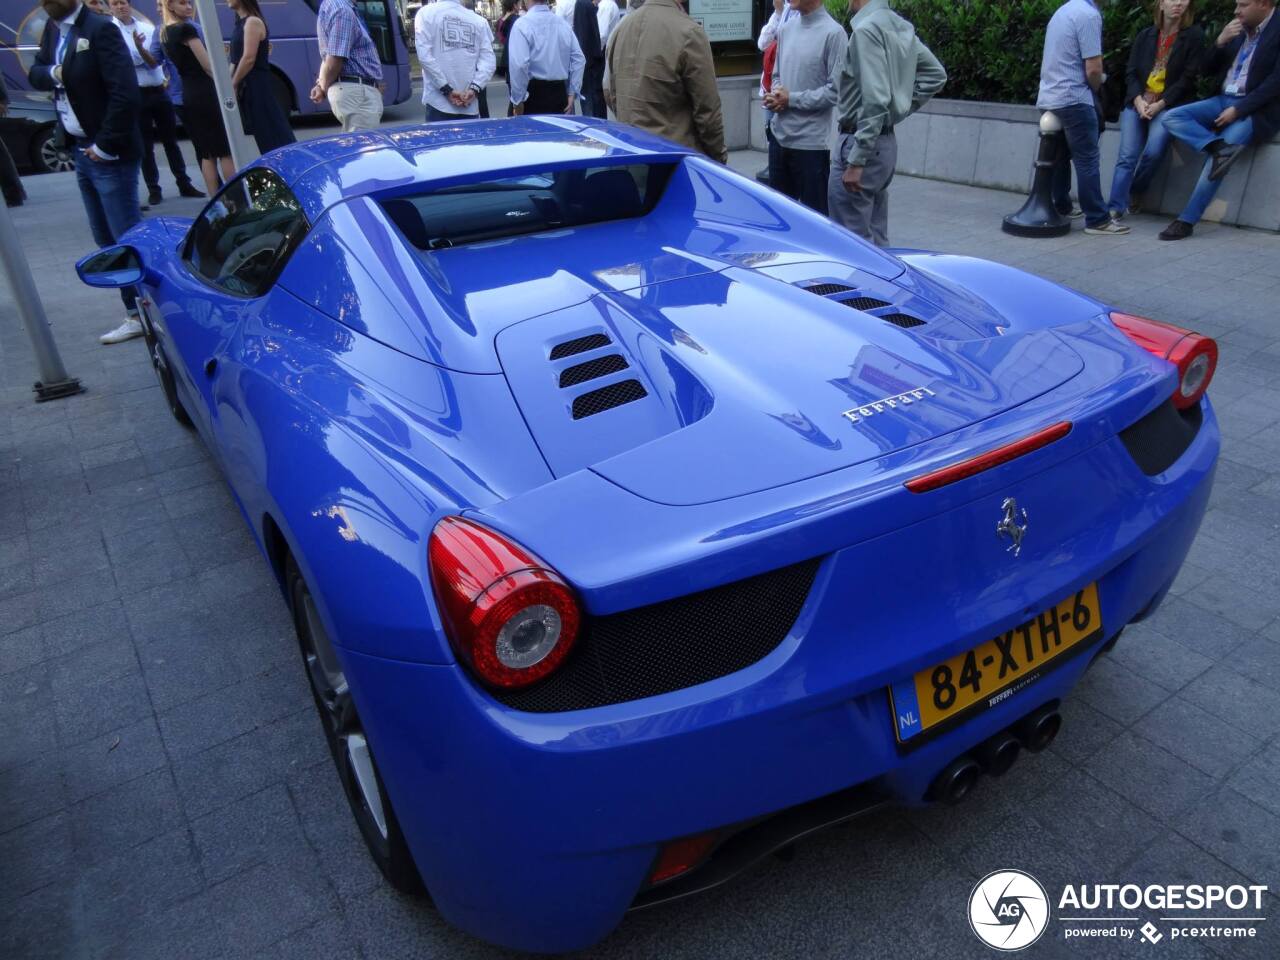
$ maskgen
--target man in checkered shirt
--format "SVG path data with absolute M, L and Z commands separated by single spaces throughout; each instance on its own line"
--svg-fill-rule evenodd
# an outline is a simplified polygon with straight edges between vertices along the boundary
M 381 63 L 376 48 L 364 23 L 358 15 L 351 0 L 322 0 L 317 19 L 318 46 L 322 61 L 319 74 L 309 96 L 313 102 L 320 103 L 327 98 L 330 108 L 341 124 L 344 132 L 378 127 L 383 112 Z

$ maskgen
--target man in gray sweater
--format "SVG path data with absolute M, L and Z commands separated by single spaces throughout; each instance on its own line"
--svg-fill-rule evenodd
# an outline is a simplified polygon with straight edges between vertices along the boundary
M 770 90 L 763 102 L 772 113 L 769 126 L 780 149 L 771 151 L 769 181 L 774 188 L 825 215 L 829 211 L 827 178 L 832 111 L 836 103 L 839 73 L 847 37 L 837 22 L 826 12 L 822 0 L 789 0 L 790 6 L 801 15 L 786 20 L 778 31 L 778 46 Z

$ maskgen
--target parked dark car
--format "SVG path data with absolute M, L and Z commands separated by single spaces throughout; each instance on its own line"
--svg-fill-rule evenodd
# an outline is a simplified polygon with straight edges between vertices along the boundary
M 69 151 L 56 143 L 56 114 L 50 109 L 20 105 L 12 105 L 7 115 L 0 117 L 0 137 L 22 173 L 43 173 L 73 170 L 73 159 Z

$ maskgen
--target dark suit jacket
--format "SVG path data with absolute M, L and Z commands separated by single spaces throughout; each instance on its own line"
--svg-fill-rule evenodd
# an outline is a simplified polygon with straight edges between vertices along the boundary
M 1163 98 L 1167 108 L 1179 106 L 1193 99 L 1204 52 L 1204 37 L 1201 28 L 1193 25 L 1179 31 L 1166 65 L 1166 84 Z M 1133 42 L 1126 72 L 1127 88 L 1124 106 L 1129 107 L 1146 88 L 1146 82 L 1155 62 L 1159 30 L 1153 25 L 1139 32 Z
M 603 78 L 604 59 L 599 32 L 596 7 L 588 0 L 577 0 L 573 16 L 573 29 L 586 61 L 584 71 L 584 88 L 586 84 L 586 77 L 593 77 L 598 80 Z
M 1263 142 L 1271 139 L 1280 127 L 1280 19 L 1279 15 L 1273 15 L 1255 50 L 1250 65 L 1244 97 L 1236 102 L 1235 106 L 1240 117 L 1253 117 L 1252 143 Z M 1216 92 L 1220 90 L 1223 82 L 1245 40 L 1243 33 L 1225 47 L 1212 46 L 1206 61 L 1206 71 L 1216 77 Z
M 141 156 L 142 142 L 139 127 L 140 96 L 134 67 L 121 33 L 112 20 L 92 13 L 88 8 L 82 8 L 71 28 L 63 61 L 62 79 L 70 104 L 89 141 L 122 160 L 136 160 Z M 32 88 L 51 91 L 56 87 L 51 72 L 55 63 L 60 30 L 54 20 L 48 20 L 29 77 Z M 88 49 L 79 50 L 81 40 L 88 40 Z

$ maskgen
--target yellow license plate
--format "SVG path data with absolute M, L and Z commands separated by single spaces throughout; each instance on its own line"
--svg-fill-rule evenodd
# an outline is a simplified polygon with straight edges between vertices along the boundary
M 906 743 L 926 732 L 995 705 L 1036 680 L 1049 668 L 1103 635 L 1096 583 L 1093 583 L 1015 628 L 972 649 L 917 673 L 914 677 L 891 685 L 889 693 L 897 742 Z

